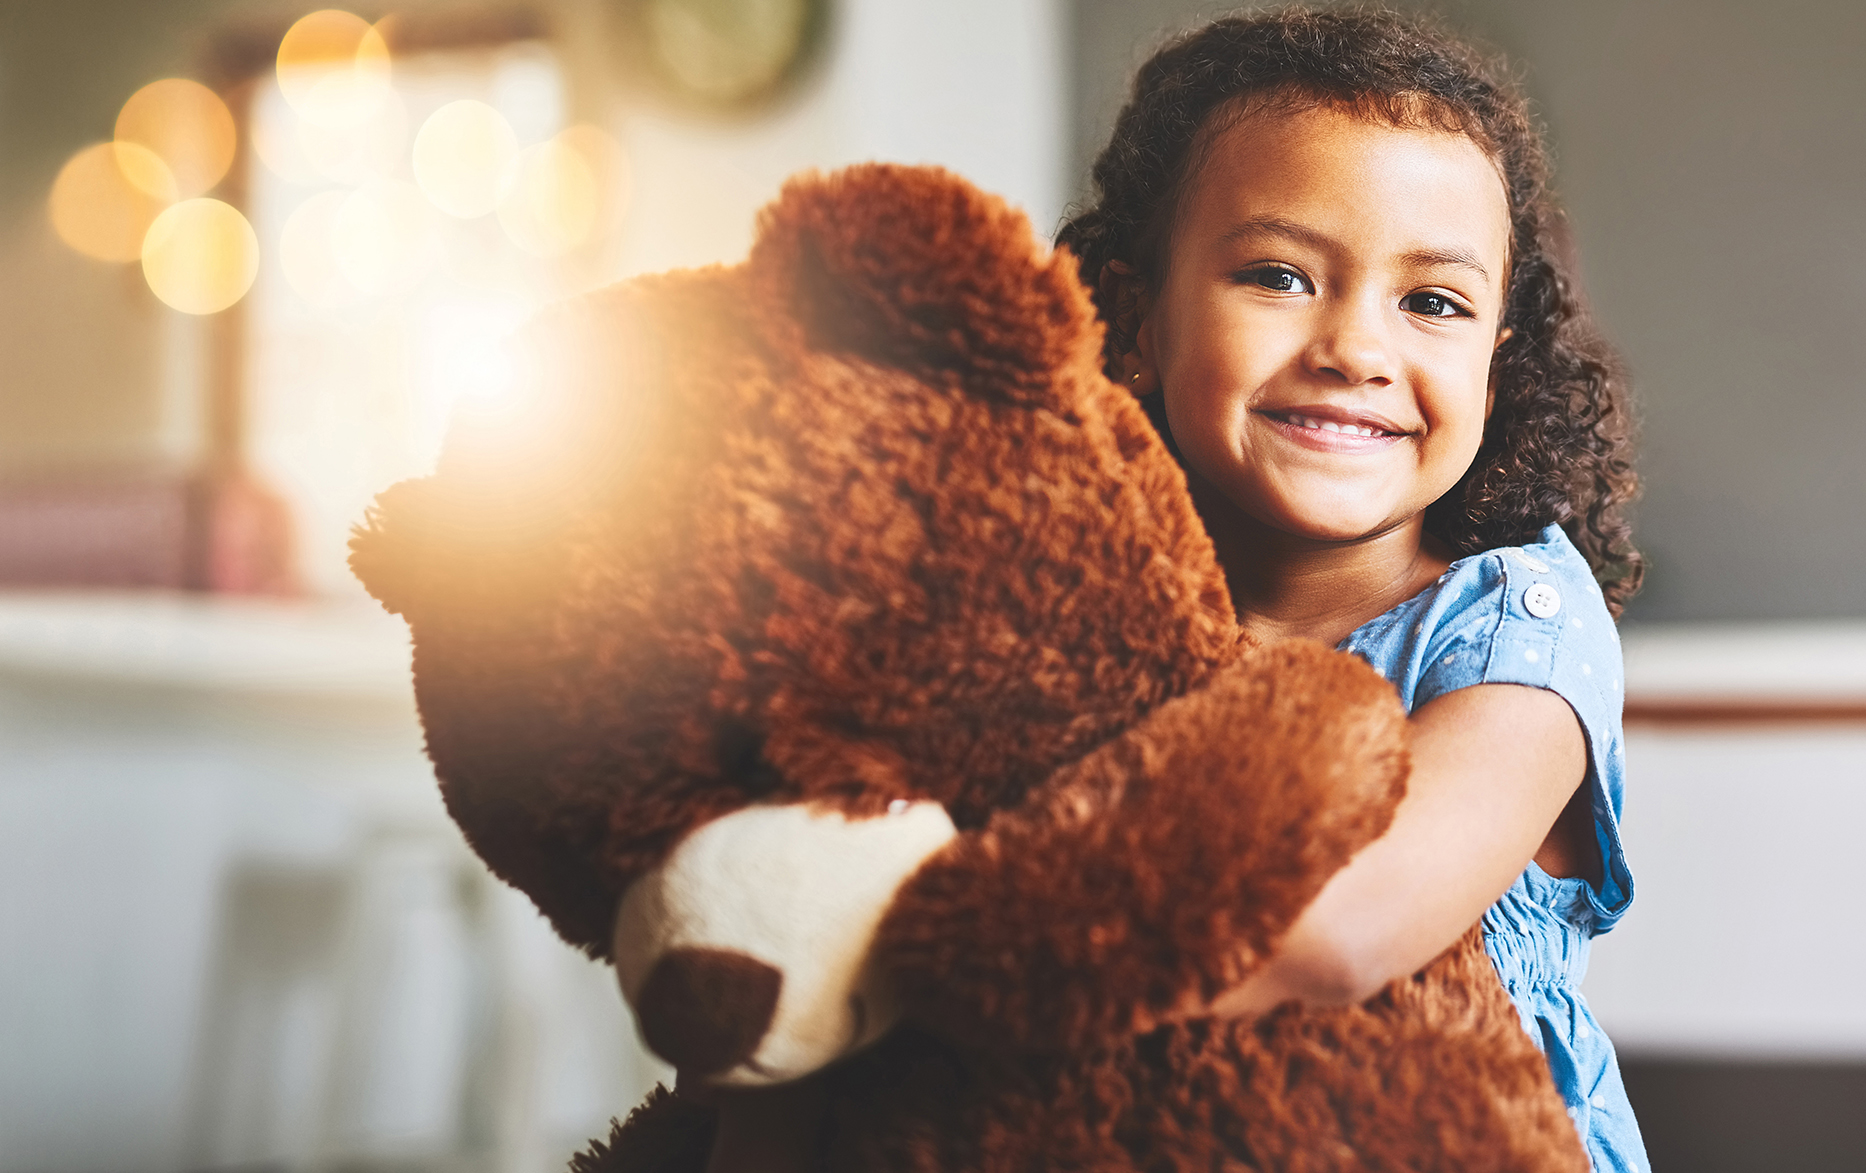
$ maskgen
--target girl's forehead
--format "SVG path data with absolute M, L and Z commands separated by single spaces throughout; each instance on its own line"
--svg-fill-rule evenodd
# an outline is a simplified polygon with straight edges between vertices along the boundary
M 1510 220 L 1508 200 L 1500 170 L 1487 152 L 1469 137 L 1452 131 L 1393 125 L 1328 106 L 1292 112 L 1268 110 L 1247 114 L 1218 129 L 1206 145 L 1182 205 L 1175 244 L 1247 232 L 1252 224 L 1277 219 L 1324 233 L 1347 232 L 1368 245 L 1421 237 L 1489 254 L 1500 272 L 1509 252 Z

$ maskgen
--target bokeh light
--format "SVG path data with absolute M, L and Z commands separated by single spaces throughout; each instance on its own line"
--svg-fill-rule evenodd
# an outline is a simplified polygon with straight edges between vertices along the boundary
M 391 66 L 389 49 L 380 31 L 358 16 L 342 10 L 328 9 L 311 13 L 293 24 L 281 41 L 277 59 L 276 79 L 286 101 L 304 120 L 332 128 L 355 125 L 373 114 L 390 89 Z
M 376 178 L 348 195 L 331 220 L 331 241 L 338 268 L 357 289 L 366 294 L 381 296 L 407 292 L 419 283 L 436 261 L 437 236 L 430 206 L 416 185 L 403 181 Z
M 287 219 L 281 231 L 279 250 L 280 268 L 288 284 L 314 309 L 325 310 L 336 309 L 356 300 L 359 292 L 344 274 L 337 262 L 334 228 L 338 214 L 351 195 L 346 191 L 325 191 L 304 201 Z
M 49 205 L 52 223 L 59 237 L 76 251 L 97 259 L 115 262 L 133 262 L 141 256 L 144 237 L 153 222 L 178 194 L 167 165 L 154 152 L 133 143 L 99 143 L 81 150 L 63 166 L 53 185 Z
M 497 207 L 500 222 L 510 239 L 526 252 L 542 257 L 561 255 L 589 241 L 595 230 L 601 202 L 594 171 L 581 153 L 568 144 L 556 138 L 524 150 L 515 164 L 515 179 Z
M 414 341 L 422 370 L 427 373 L 422 388 L 429 418 L 439 423 L 442 430 L 462 400 L 479 407 L 511 406 L 520 391 L 512 337 L 528 316 L 525 302 L 508 298 L 451 299 L 430 307 L 420 322 Z
M 489 217 L 475 221 L 449 223 L 441 269 L 450 285 L 478 294 L 528 295 L 534 292 L 547 297 L 554 291 L 543 288 L 533 258 L 514 247 L 495 218 Z
M 490 213 L 497 206 L 518 148 L 517 136 L 507 119 L 490 105 L 474 100 L 458 100 L 444 105 L 428 118 L 414 139 L 413 168 L 418 184 L 435 206 L 455 217 L 471 219 Z
M 141 251 L 143 270 L 150 287 L 164 303 L 182 312 L 199 315 L 218 312 L 237 302 L 252 285 L 259 268 L 258 238 L 244 216 L 229 204 L 210 198 L 193 198 L 173 205 L 159 215 L 147 232 Z
M 395 175 L 406 163 L 408 146 L 408 115 L 405 101 L 393 90 L 386 91 L 368 119 L 346 126 L 332 127 L 305 120 L 298 121 L 296 138 L 299 152 L 317 176 L 339 183 L 358 185 L 373 177 Z
M 304 125 L 290 110 L 274 84 L 264 86 L 255 97 L 248 131 L 253 152 L 271 173 L 294 184 L 312 183 L 320 177 L 305 149 L 298 129 Z
M 234 118 L 224 102 L 208 87 L 184 78 L 168 78 L 142 87 L 123 106 L 116 121 L 115 136 L 118 144 L 134 144 L 155 153 L 165 162 L 175 193 L 182 197 L 197 196 L 213 188 L 230 168 L 236 152 L 236 132 Z M 137 183 L 137 173 L 126 171 L 127 177 Z M 150 195 L 161 196 L 163 191 L 146 189 Z
M 586 123 L 573 126 L 556 135 L 558 141 L 576 151 L 590 168 L 598 190 L 598 209 L 593 235 L 598 238 L 610 236 L 620 228 L 626 213 L 631 192 L 631 175 L 626 154 L 615 137 L 599 127 Z

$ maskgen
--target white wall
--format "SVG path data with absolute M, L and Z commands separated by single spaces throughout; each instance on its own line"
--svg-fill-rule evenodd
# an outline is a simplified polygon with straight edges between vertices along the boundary
M 1745 1060 L 1866 1060 L 1866 925 L 1857 896 L 1860 827 L 1866 826 L 1866 719 L 1819 724 L 1782 720 L 1771 723 L 1628 726 L 1624 836 L 1637 896 L 1621 926 L 1595 942 L 1585 993 L 1616 1044 L 1626 1053 Z M 1694 704 L 1832 706 L 1866 712 L 1866 623 L 1858 622 L 1732 625 L 1646 625 L 1624 635 L 1628 703 L 1661 703 L 1680 713 Z
M 938 4 L 851 0 L 834 6 L 828 43 L 812 73 L 770 110 L 732 116 L 675 109 L 623 84 L 613 30 L 592 17 L 589 0 L 567 0 L 552 62 L 570 93 L 564 120 L 598 122 L 618 136 L 628 162 L 632 191 L 619 235 L 594 253 L 531 272 L 522 289 L 469 289 L 439 273 L 405 296 L 359 303 L 342 314 L 310 310 L 284 282 L 270 248 L 291 209 L 326 182 L 294 187 L 256 166 L 249 209 L 269 253 L 248 303 L 249 452 L 263 480 L 287 498 L 294 520 L 301 582 L 317 595 L 359 595 L 345 563 L 349 532 L 375 494 L 402 477 L 421 475 L 431 466 L 448 410 L 477 363 L 489 366 L 497 335 L 518 325 L 538 306 L 578 290 L 637 273 L 742 260 L 751 245 L 756 214 L 794 173 L 872 160 L 943 164 L 1027 210 L 1038 233 L 1047 237 L 1060 215 L 1065 157 L 1059 0 L 967 0 Z M 491 95 L 499 66 L 453 69 L 431 62 L 398 78 L 413 126 L 447 98 Z M 283 102 L 261 100 L 257 117 L 289 118 Z
M 1635 904 L 1619 927 L 1595 942 L 1585 992 L 1607 1032 L 1624 1053 L 1728 1059 L 1866 1061 L 1866 919 L 1859 907 L 1859 833 L 1866 824 L 1866 727 L 1813 729 L 1789 727 L 1741 730 L 1629 729 L 1627 740 L 1627 809 L 1625 841 L 1636 884 Z
M 945 165 L 1026 210 L 1040 235 L 1049 236 L 1060 216 L 1066 185 L 1067 156 L 1061 0 L 944 0 L 940 3 L 907 3 L 900 0 L 847 0 L 837 6 L 825 68 L 774 117 L 741 124 L 640 110 L 623 113 L 618 128 L 633 167 L 635 195 L 613 270 L 619 275 L 741 259 L 750 246 L 755 211 L 775 196 L 783 179 L 805 168 L 827 169 L 869 159 Z

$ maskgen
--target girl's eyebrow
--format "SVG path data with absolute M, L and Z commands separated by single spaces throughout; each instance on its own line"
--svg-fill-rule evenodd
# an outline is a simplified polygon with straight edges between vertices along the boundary
M 1413 266 L 1424 268 L 1449 265 L 1468 269 L 1473 271 L 1487 283 L 1490 279 L 1489 273 L 1473 254 L 1465 250 L 1454 249 L 1425 249 L 1410 251 L 1402 256 L 1401 260 Z
M 1248 218 L 1233 225 L 1220 236 L 1220 243 L 1229 244 L 1253 237 L 1274 236 L 1318 250 L 1333 248 L 1336 243 L 1323 233 L 1300 223 L 1281 217 L 1265 215 Z M 1458 248 L 1428 248 L 1412 250 L 1398 258 L 1411 267 L 1424 268 L 1442 266 L 1453 266 L 1471 270 L 1486 282 L 1490 281 L 1490 273 L 1472 252 Z
M 1264 215 L 1249 218 L 1232 225 L 1220 238 L 1220 243 L 1234 243 L 1250 237 L 1269 236 L 1280 237 L 1313 248 L 1325 250 L 1335 243 L 1324 234 L 1297 222 L 1280 217 Z

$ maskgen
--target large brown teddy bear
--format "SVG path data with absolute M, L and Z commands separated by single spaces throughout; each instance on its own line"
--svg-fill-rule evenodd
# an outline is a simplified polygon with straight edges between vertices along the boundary
M 1134 401 L 1100 372 L 1100 328 L 1068 254 L 1045 250 L 1016 211 L 939 171 L 870 165 L 788 185 L 745 264 L 636 279 L 558 308 L 532 332 L 538 369 L 523 413 L 459 423 L 435 474 L 386 491 L 353 546 L 356 573 L 413 631 L 415 680 L 430 751 L 451 812 L 494 871 L 530 895 L 568 941 L 614 963 L 647 1042 L 679 1067 L 681 1091 L 657 1093 L 579 1163 L 584 1170 L 701 1170 L 716 1114 L 688 1085 L 764 1085 L 817 1071 L 826 1105 L 814 1143 L 824 1170 L 1586 1170 L 1575 1129 L 1473 933 L 1420 974 L 1351 1009 L 1285 1008 L 1253 1022 L 1217 1020 L 1201 1008 L 1254 971 L 1324 880 L 1387 825 L 1407 775 L 1404 719 L 1390 687 L 1361 662 L 1309 643 L 1262 646 L 1242 636 L 1180 471 Z

